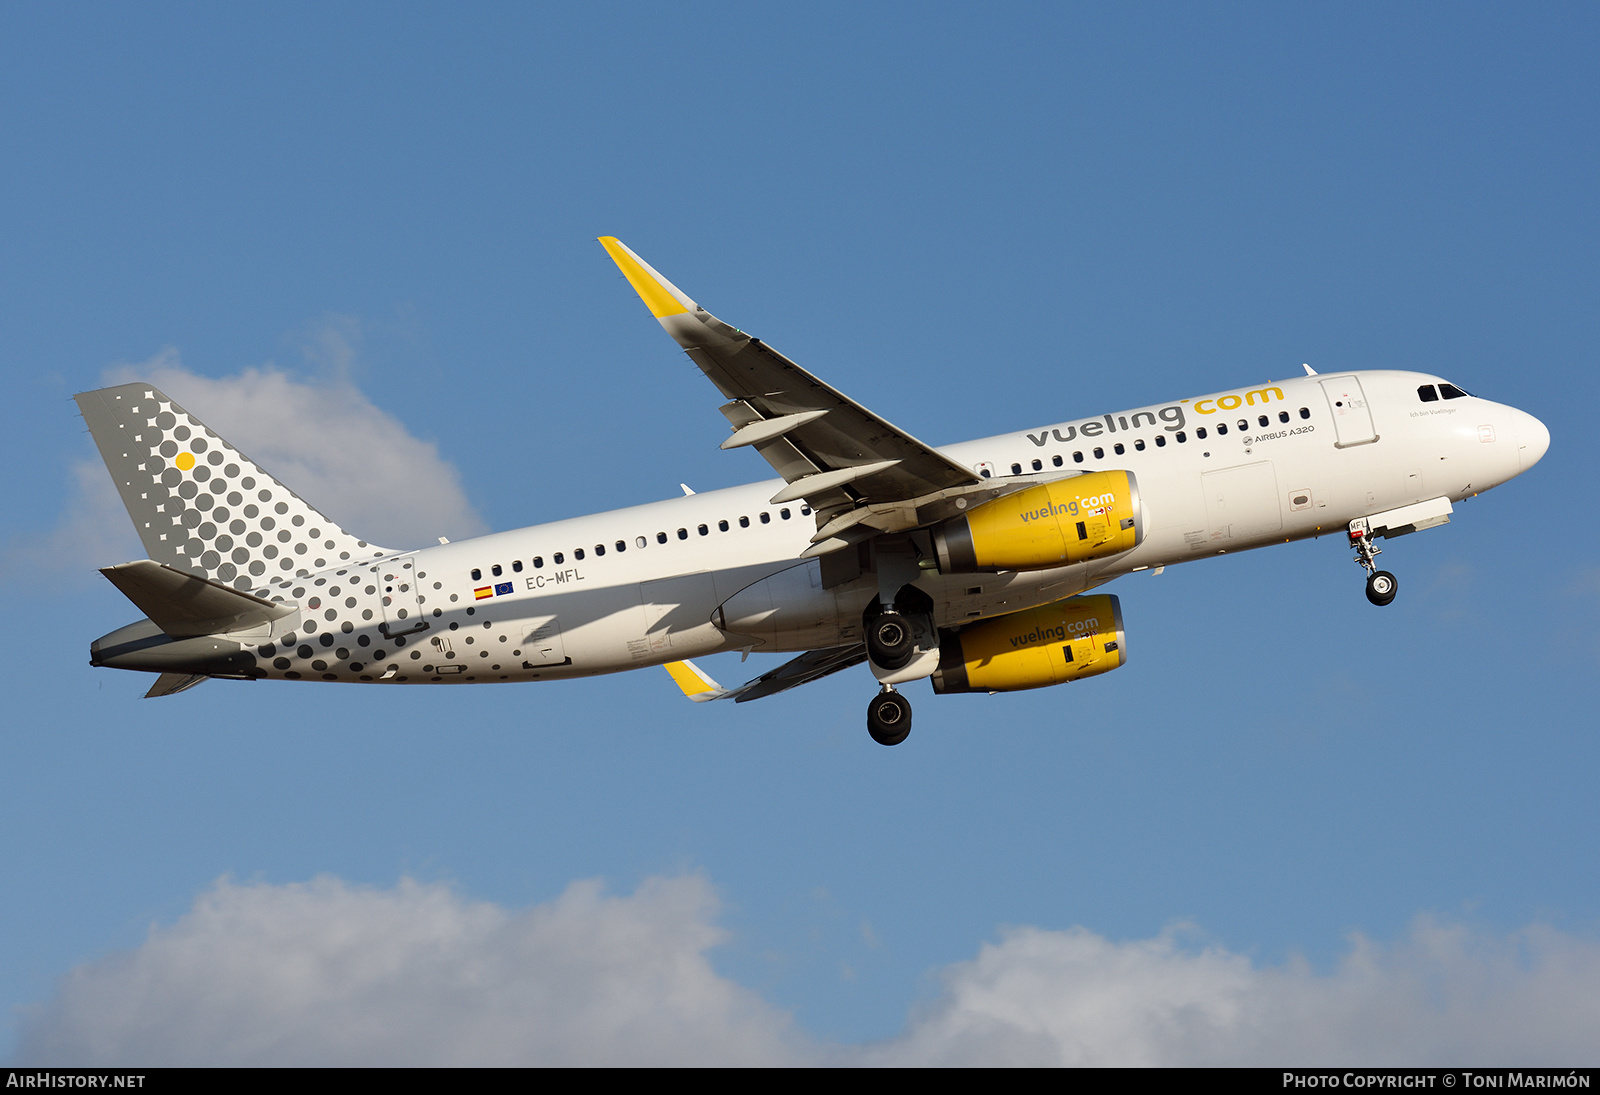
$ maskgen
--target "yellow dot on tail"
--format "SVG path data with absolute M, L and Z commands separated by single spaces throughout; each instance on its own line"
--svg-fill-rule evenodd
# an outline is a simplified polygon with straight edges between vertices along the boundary
M 178 454 L 175 460 L 176 467 L 184 471 L 190 470 L 195 465 L 195 458 L 193 454 L 189 452 L 183 452 Z

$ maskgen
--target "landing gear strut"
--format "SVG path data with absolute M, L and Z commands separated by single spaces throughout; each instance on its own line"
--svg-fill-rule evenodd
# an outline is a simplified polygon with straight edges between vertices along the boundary
M 1356 553 L 1356 562 L 1370 573 L 1366 583 L 1366 596 L 1371 603 L 1378 606 L 1386 606 L 1396 598 L 1398 585 L 1397 580 L 1391 572 L 1376 570 L 1375 557 L 1382 552 L 1373 545 L 1368 522 L 1363 518 L 1350 523 L 1348 534 L 1350 544 Z
M 903 742 L 910 733 L 912 714 L 910 702 L 890 685 L 884 685 L 881 692 L 868 705 L 867 723 L 870 736 L 878 743 L 885 746 L 892 746 Z

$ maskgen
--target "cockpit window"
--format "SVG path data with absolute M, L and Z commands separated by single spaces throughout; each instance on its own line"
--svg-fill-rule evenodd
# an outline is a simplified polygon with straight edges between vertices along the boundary
M 1439 386 L 1440 393 L 1444 399 L 1456 399 L 1466 397 L 1470 394 L 1452 384 L 1442 383 Z
M 1420 400 L 1424 402 L 1438 401 L 1438 394 L 1433 384 L 1421 385 L 1416 391 Z

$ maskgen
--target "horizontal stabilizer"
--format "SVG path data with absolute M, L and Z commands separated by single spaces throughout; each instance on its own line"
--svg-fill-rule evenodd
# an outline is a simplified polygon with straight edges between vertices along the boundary
M 144 698 L 153 698 L 174 695 L 204 682 L 210 678 L 206 674 L 162 673 L 147 692 Z
M 293 613 L 295 609 L 291 606 L 266 600 L 151 560 L 140 560 L 101 569 L 102 573 L 164 632 L 174 639 L 220 634 L 266 624 Z

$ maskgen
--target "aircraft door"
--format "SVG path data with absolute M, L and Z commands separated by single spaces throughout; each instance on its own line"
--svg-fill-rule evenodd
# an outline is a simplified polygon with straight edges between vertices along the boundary
M 1214 543 L 1251 539 L 1282 529 L 1281 508 L 1274 467 L 1269 460 L 1206 473 L 1202 477 L 1210 539 Z
M 522 639 L 522 646 L 525 657 L 524 668 L 570 664 L 571 660 L 566 654 L 560 626 L 557 618 L 552 617 L 538 624 Z
M 373 565 L 370 570 L 379 592 L 384 620 L 379 630 L 391 637 L 422 630 L 428 627 L 419 599 L 415 556 L 396 556 Z
M 1374 442 L 1379 439 L 1375 431 L 1371 413 L 1358 378 L 1353 375 L 1320 380 L 1335 426 L 1335 448 L 1342 448 Z
M 709 616 L 719 604 L 712 575 L 704 572 L 641 583 L 641 598 L 645 614 L 646 636 L 652 651 L 681 647 L 698 647 L 717 635 Z

